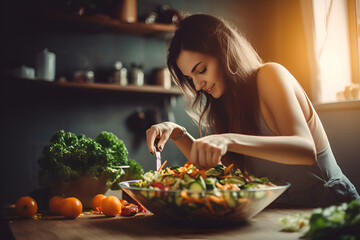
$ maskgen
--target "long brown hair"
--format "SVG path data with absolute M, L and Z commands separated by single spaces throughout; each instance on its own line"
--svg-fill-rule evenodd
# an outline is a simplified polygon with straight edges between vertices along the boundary
M 263 63 L 261 59 L 253 48 L 245 38 L 229 23 L 216 17 L 204 14 L 196 14 L 184 18 L 180 23 L 171 42 L 168 52 L 167 65 L 177 85 L 183 90 L 188 108 L 188 113 L 198 122 L 200 134 L 203 128 L 205 132 L 218 133 L 227 133 L 258 134 L 258 127 L 257 116 L 259 109 L 256 81 L 257 72 Z M 194 84 L 183 75 L 176 63 L 177 58 L 182 50 L 189 50 L 212 56 L 218 59 L 223 72 L 226 89 L 222 97 L 215 99 L 205 91 L 196 91 Z

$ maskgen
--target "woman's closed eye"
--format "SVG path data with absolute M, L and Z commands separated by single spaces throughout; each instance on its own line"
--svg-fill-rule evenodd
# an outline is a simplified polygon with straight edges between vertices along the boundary
M 206 66 L 205 68 L 204 66 L 203 70 L 202 70 L 198 73 L 202 74 L 206 72 L 207 70 Z

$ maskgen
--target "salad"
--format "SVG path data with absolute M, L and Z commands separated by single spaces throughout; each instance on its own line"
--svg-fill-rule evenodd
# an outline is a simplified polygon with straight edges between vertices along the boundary
M 242 172 L 238 169 L 234 169 L 232 164 L 227 167 L 223 165 L 216 165 L 208 169 L 200 170 L 188 161 L 183 167 L 177 166 L 164 168 L 166 160 L 158 171 L 149 171 L 144 174 L 142 180 L 132 181 L 131 185 L 132 189 L 137 190 L 132 192 L 133 197 L 154 213 L 167 216 L 173 218 L 183 219 L 185 217 L 193 220 L 197 218 L 207 219 L 212 218 L 225 217 L 230 221 L 232 216 L 236 219 L 246 219 L 256 210 L 246 209 L 250 205 L 259 207 L 261 201 L 268 202 L 264 207 L 272 201 L 264 200 L 259 200 L 266 198 L 267 194 L 273 194 L 272 192 L 264 190 L 277 186 L 265 178 L 258 178 L 253 175 L 246 172 Z M 259 204 L 252 205 L 255 202 Z
M 238 169 L 234 170 L 232 164 L 227 167 L 223 165 L 216 165 L 213 167 L 208 169 L 202 170 L 197 169 L 194 165 L 188 162 L 182 167 L 178 166 L 173 167 L 162 170 L 167 161 L 165 161 L 158 171 L 150 170 L 143 175 L 143 180 L 138 181 L 135 185 L 144 188 L 167 190 L 194 190 L 198 191 L 207 190 L 219 190 L 217 189 L 239 191 L 242 189 L 264 188 L 275 185 L 269 181 L 266 177 L 258 178 L 253 175 L 246 172 L 242 172 Z

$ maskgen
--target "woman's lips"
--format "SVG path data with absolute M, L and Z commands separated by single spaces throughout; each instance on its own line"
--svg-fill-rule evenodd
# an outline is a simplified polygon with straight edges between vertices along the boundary
M 215 83 L 212 87 L 207 90 L 207 92 L 210 94 L 213 90 L 215 85 Z

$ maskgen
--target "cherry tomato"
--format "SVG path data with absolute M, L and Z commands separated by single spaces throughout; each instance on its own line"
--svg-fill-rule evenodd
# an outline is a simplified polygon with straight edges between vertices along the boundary
M 129 204 L 127 200 L 123 199 L 119 199 L 121 204 L 124 206 L 124 205 L 128 205 Z
M 101 209 L 103 214 L 107 216 L 115 216 L 121 213 L 122 204 L 121 203 L 119 199 L 115 196 L 108 196 L 101 201 Z
M 50 199 L 49 204 L 49 208 L 52 213 L 60 215 L 62 214 L 62 210 L 63 202 L 65 198 L 60 196 L 54 196 Z
M 106 196 L 102 194 L 97 194 L 92 200 L 92 207 L 94 210 L 101 211 L 101 202 Z
M 28 196 L 24 196 L 26 197 L 20 197 L 22 198 L 18 199 L 15 205 L 15 210 L 18 215 L 25 218 L 31 218 L 36 214 L 38 207 L 36 201 L 32 198 Z
M 83 205 L 82 205 L 81 201 L 74 197 L 69 197 L 71 198 L 65 198 L 62 203 L 63 203 L 62 208 L 62 215 L 68 218 L 74 218 L 78 217 L 81 213 L 83 209 Z

